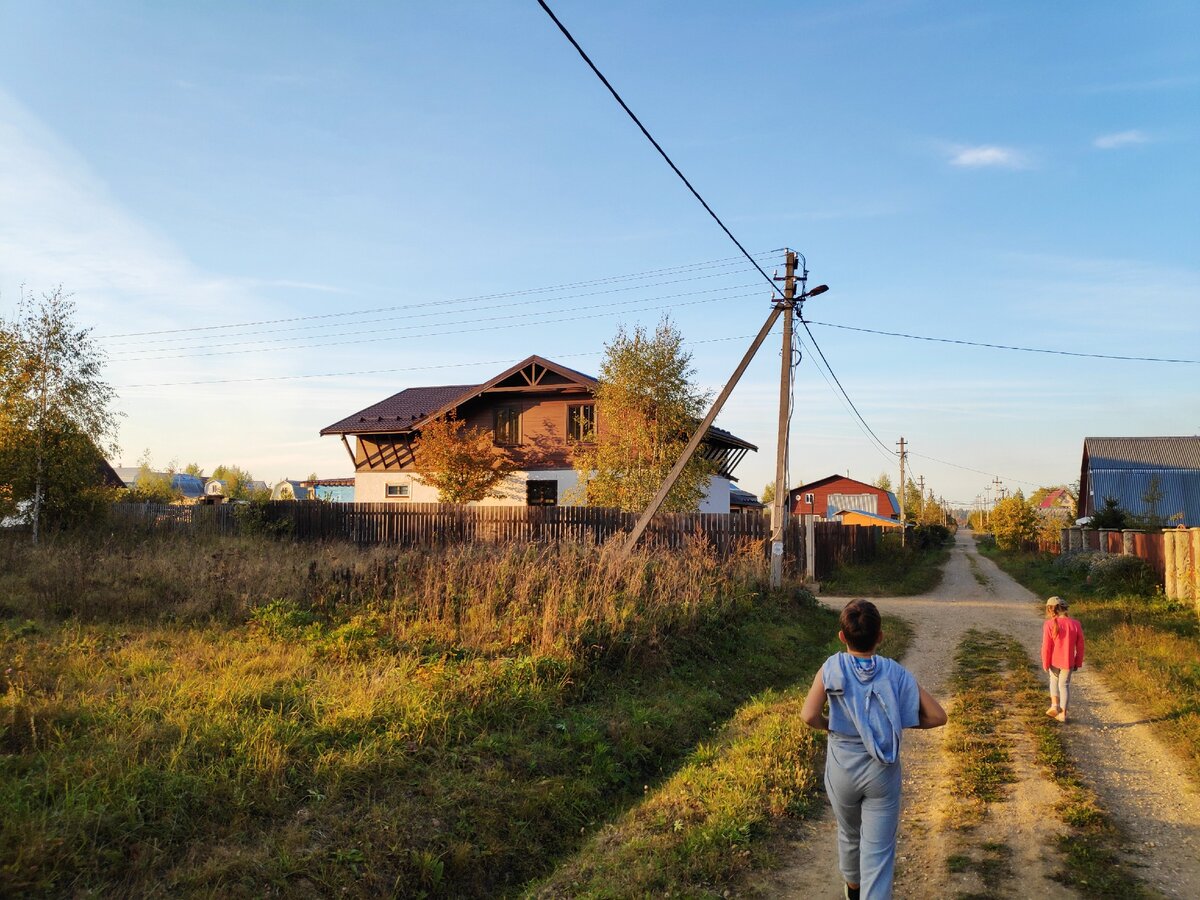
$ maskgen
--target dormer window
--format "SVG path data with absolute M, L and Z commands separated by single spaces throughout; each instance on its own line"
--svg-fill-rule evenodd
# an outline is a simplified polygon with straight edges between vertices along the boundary
M 503 446 L 517 446 L 521 443 L 520 422 L 520 409 L 516 406 L 500 406 L 495 409 L 494 418 L 494 443 Z

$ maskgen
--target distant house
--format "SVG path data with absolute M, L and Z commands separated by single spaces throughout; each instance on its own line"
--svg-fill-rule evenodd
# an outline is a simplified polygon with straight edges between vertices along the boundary
M 1059 509 L 1067 509 L 1074 510 L 1076 503 L 1068 491 L 1062 488 L 1058 488 L 1051 491 L 1043 498 L 1039 505 L 1039 509 L 1047 511 Z
M 309 488 L 306 483 L 294 480 L 284 479 L 273 486 L 271 490 L 271 500 L 304 500 L 313 499 Z
M 1080 518 L 1092 516 L 1104 506 L 1105 497 L 1113 497 L 1125 511 L 1143 520 L 1168 525 L 1200 526 L 1200 436 L 1174 437 L 1087 437 L 1084 442 L 1077 513 Z
M 759 501 L 758 497 L 752 493 L 741 489 L 735 486 L 731 486 L 729 496 L 730 512 L 739 514 L 760 513 L 765 509 L 765 504 Z
M 894 493 L 863 482 L 839 475 L 832 475 L 793 489 L 789 491 L 789 509 L 793 515 L 814 515 L 820 518 L 831 520 L 848 511 L 858 511 L 887 519 L 899 519 L 899 504 Z
M 354 477 L 320 479 L 310 482 L 302 482 L 308 488 L 314 499 L 330 502 L 338 502 L 351 503 L 355 501 L 355 481 Z
M 485 501 L 487 505 L 555 505 L 569 503 L 579 480 L 571 462 L 571 444 L 584 440 L 595 429 L 603 430 L 606 423 L 596 421 L 594 398 L 598 383 L 596 378 L 534 355 L 481 384 L 408 388 L 322 429 L 320 434 L 340 436 L 355 467 L 354 497 L 357 502 L 436 502 L 437 490 L 420 479 L 414 467 L 422 425 L 451 413 L 469 426 L 479 426 L 493 433 L 494 441 L 527 467 L 510 476 L 502 498 Z M 711 427 L 699 451 L 714 463 L 717 470 L 699 507 L 702 512 L 729 512 L 734 469 L 746 453 L 757 447 L 719 428 Z M 349 437 L 357 439 L 352 448 Z
M 172 491 L 185 501 L 190 502 L 196 502 L 204 496 L 204 489 L 205 483 L 202 477 L 182 473 L 150 472 L 151 475 L 163 478 L 169 478 Z M 124 486 L 131 490 L 136 488 L 138 478 L 141 473 L 141 467 L 119 467 L 113 470 Z

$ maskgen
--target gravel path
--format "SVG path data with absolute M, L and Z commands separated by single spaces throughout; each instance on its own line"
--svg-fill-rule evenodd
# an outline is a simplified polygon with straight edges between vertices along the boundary
M 1110 812 L 1130 836 L 1129 857 L 1144 880 L 1168 897 L 1200 898 L 1200 791 L 1185 773 L 1182 764 L 1159 743 L 1148 722 L 1115 698 L 1087 665 L 1072 680 L 1072 722 L 1066 726 L 1070 751 Z M 941 585 L 932 593 L 916 597 L 875 599 L 882 611 L 908 619 L 916 632 L 904 663 L 931 693 L 945 701 L 956 647 L 967 629 L 994 629 L 1016 637 L 1035 660 L 1040 652 L 1041 601 L 976 552 L 969 533 L 959 533 Z M 907 732 L 903 750 L 904 796 L 895 891 L 897 897 L 953 896 L 982 888 L 974 875 L 948 873 L 945 859 L 956 850 L 959 834 L 943 826 L 943 817 L 956 801 L 946 791 L 941 730 Z M 995 841 L 1012 847 L 1011 874 L 990 889 L 999 896 L 1053 898 L 1081 896 L 1050 878 L 1060 867 L 1053 839 L 1062 831 L 1053 810 L 1059 791 L 1038 769 L 1028 739 L 1014 731 L 1016 781 L 1006 802 L 993 805 L 986 822 L 971 835 L 972 844 Z M 822 817 L 797 824 L 780 849 L 782 867 L 746 886 L 749 893 L 773 897 L 840 898 L 833 817 L 826 811 Z M 847 598 L 822 597 L 826 605 L 839 610 Z

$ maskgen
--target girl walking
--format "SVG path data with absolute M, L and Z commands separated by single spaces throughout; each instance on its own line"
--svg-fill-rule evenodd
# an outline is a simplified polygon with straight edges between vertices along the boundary
M 1068 604 L 1062 597 L 1052 596 L 1046 602 L 1046 619 L 1043 630 L 1042 655 L 1042 665 L 1048 675 L 1051 704 L 1045 714 L 1064 724 L 1068 719 L 1069 687 L 1072 673 L 1083 666 L 1084 658 L 1084 637 L 1081 623 L 1067 615 Z

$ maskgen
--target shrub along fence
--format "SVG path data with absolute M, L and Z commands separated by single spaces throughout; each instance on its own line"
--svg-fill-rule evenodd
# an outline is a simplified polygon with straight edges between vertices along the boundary
M 257 504 L 192 505 L 114 504 L 108 523 L 116 529 L 178 534 L 221 535 L 254 532 L 286 535 L 298 540 L 346 540 L 360 545 L 383 544 L 430 547 L 467 543 L 558 542 L 601 544 L 632 529 L 638 514 L 607 508 L 568 506 L 542 507 L 471 506 L 431 503 L 331 503 L 316 501 L 274 501 Z M 690 539 L 702 537 L 721 555 L 769 551 L 770 520 L 763 514 L 667 513 L 654 516 L 644 540 L 654 546 L 677 549 Z M 874 558 L 883 532 L 879 527 L 846 525 L 836 522 L 813 522 L 813 578 L 823 578 L 837 566 Z M 794 574 L 807 574 L 807 530 L 801 517 L 791 517 L 785 535 L 785 556 Z

